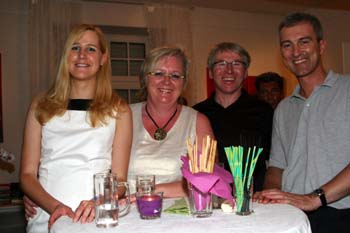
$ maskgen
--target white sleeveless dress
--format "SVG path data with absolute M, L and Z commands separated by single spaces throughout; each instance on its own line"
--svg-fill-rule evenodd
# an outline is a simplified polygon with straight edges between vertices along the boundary
M 115 119 L 110 118 L 107 125 L 94 128 L 88 124 L 88 116 L 87 111 L 69 110 L 62 116 L 54 117 L 42 127 L 41 154 L 39 173 L 39 180 L 44 189 L 55 198 L 70 207 L 74 211 L 82 200 L 89 200 L 93 198 L 93 174 L 99 172 L 107 172 L 111 167 L 111 157 L 113 140 L 115 132 L 116 123 Z M 27 227 L 27 232 L 33 233 L 48 232 L 48 222 L 49 216 L 42 208 L 37 208 L 37 213 L 35 217 L 29 220 Z
M 182 180 L 182 175 L 181 170 L 182 162 L 180 159 L 181 155 L 187 154 L 187 146 L 186 141 L 189 137 L 192 143 L 196 135 L 196 127 L 197 111 L 187 106 L 183 106 L 180 115 L 171 129 L 167 133 L 167 137 L 161 141 L 154 140 L 145 128 L 144 128 L 142 120 L 142 108 L 145 104 L 144 102 L 131 105 L 131 108 L 133 116 L 133 140 L 129 165 L 128 176 L 128 180 L 130 187 L 130 192 L 134 193 L 136 189 L 136 181 L 135 176 L 138 174 L 154 174 L 156 177 L 156 183 L 167 183 Z

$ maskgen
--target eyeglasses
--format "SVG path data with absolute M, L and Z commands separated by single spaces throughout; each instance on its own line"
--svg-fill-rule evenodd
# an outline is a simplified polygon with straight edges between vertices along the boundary
M 156 78 L 160 78 L 169 77 L 171 80 L 176 81 L 180 80 L 185 78 L 185 76 L 177 73 L 167 73 L 163 71 L 156 71 L 154 72 L 149 72 L 148 75 L 150 75 Z
M 219 60 L 221 61 L 217 61 L 213 63 L 213 67 L 215 67 L 215 68 L 223 70 L 227 68 L 230 63 L 234 69 L 241 69 L 246 67 L 246 63 L 242 61 L 236 60 L 234 60 L 230 62 L 223 60 Z

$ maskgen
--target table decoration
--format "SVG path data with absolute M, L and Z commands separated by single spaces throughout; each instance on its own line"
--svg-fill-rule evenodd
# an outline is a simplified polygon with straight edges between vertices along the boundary
M 162 206 L 163 196 L 163 192 L 154 193 L 147 193 L 137 192 L 136 195 L 136 200 L 138 209 L 141 219 L 153 219 L 158 218 L 161 216 Z
M 232 183 L 232 178 L 230 173 L 215 164 L 216 146 L 216 141 L 207 136 L 203 139 L 202 150 L 198 151 L 197 139 L 193 146 L 187 139 L 188 153 L 188 157 L 182 156 L 181 158 L 183 162 L 182 173 L 188 182 L 189 190 L 189 198 L 191 214 L 195 217 L 207 217 L 211 215 L 212 210 L 211 193 L 229 200 L 233 203 L 233 199 L 231 193 L 231 188 L 229 183 Z
M 251 198 L 253 190 L 252 179 L 253 174 L 258 158 L 261 153 L 263 149 L 261 148 L 256 148 L 256 146 L 243 148 L 242 146 L 232 146 L 230 147 L 224 147 L 225 151 L 232 175 L 234 180 L 234 194 L 237 211 L 235 212 L 239 215 L 248 215 L 252 213 Z

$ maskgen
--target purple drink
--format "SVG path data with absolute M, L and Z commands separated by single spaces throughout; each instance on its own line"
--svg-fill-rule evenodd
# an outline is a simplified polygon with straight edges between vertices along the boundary
M 152 219 L 160 217 L 161 212 L 162 208 L 162 194 L 164 193 L 159 193 L 155 194 L 137 194 L 137 204 L 141 219 Z

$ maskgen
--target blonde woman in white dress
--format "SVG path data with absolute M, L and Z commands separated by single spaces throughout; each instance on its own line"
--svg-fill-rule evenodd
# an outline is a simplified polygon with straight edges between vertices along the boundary
M 100 29 L 91 25 L 80 25 L 73 29 L 66 42 L 57 77 L 53 85 L 49 91 L 35 99 L 30 106 L 25 127 L 21 166 L 20 179 L 21 186 L 24 192 L 38 207 L 32 208 L 26 208 L 26 211 L 35 210 L 26 216 L 34 216 L 28 220 L 27 232 L 48 232 L 51 225 L 61 216 L 66 215 L 70 217 L 76 222 L 90 222 L 94 219 L 93 196 L 93 173 L 111 171 L 117 173 L 119 180 L 126 181 L 132 136 L 132 121 L 130 108 L 113 91 L 111 85 L 111 73 L 109 51 L 106 41 Z

